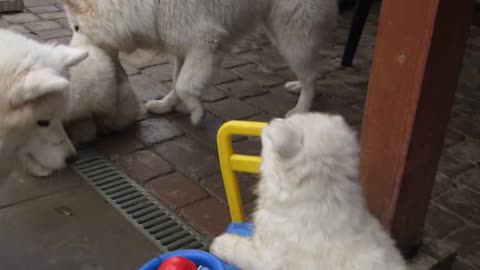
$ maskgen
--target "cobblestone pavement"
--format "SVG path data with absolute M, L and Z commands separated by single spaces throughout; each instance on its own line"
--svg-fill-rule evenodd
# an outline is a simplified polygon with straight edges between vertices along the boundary
M 192 128 L 186 115 L 178 112 L 162 117 L 151 115 L 144 112 L 139 116 L 137 125 L 128 131 L 100 140 L 96 146 L 160 200 L 168 205 L 207 236 L 212 237 L 222 232 L 229 221 L 228 210 L 219 171 L 215 140 L 217 129 L 224 121 L 232 119 L 245 119 L 266 121 L 274 117 L 281 116 L 295 104 L 297 97 L 286 92 L 282 87 L 285 82 L 292 79 L 292 74 L 275 50 L 261 34 L 255 34 L 248 38 L 227 58 L 216 78 L 215 86 L 209 88 L 203 98 L 208 112 L 201 128 Z M 414 269 L 426 269 L 438 259 L 454 250 L 459 249 L 459 260 L 455 269 L 480 269 L 480 125 L 480 59 L 480 28 L 472 26 L 462 74 L 439 168 L 425 230 L 425 244 L 414 265 Z M 342 17 L 335 46 L 320 49 L 318 92 L 314 107 L 316 111 L 340 113 L 356 128 L 360 127 L 374 45 L 378 12 L 377 7 L 368 21 L 353 68 L 340 68 L 340 61 L 348 29 L 351 14 Z M 25 0 L 26 8 L 23 13 L 1 15 L 0 26 L 12 29 L 39 40 L 68 43 L 71 36 L 64 13 L 55 0 Z M 171 85 L 172 65 L 167 57 L 139 51 L 129 55 L 121 55 L 122 62 L 141 101 L 164 96 Z M 250 175 L 240 175 L 242 192 L 248 212 L 252 210 L 254 197 L 251 190 L 257 179 Z M 258 153 L 260 148 L 258 141 L 239 137 L 234 148 L 241 153 Z

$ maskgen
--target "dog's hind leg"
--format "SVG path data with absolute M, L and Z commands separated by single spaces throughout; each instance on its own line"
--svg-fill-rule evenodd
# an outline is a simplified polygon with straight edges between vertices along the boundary
M 276 46 L 289 65 L 292 71 L 294 72 L 298 79 L 297 81 L 287 82 L 284 87 L 289 91 L 295 93 L 300 93 L 296 106 L 287 113 L 287 116 L 297 113 L 306 112 L 310 110 L 315 96 L 315 87 L 317 74 L 316 67 L 318 64 L 316 57 L 317 42 L 304 31 L 302 23 L 293 23 L 293 26 L 289 21 L 280 20 L 272 23 L 268 30 L 274 32 L 270 35 L 275 38 Z
M 298 81 L 287 82 L 285 85 L 288 91 L 295 93 L 300 93 L 296 106 L 287 113 L 287 116 L 297 113 L 306 112 L 310 110 L 315 96 L 315 90 L 317 74 L 315 66 L 316 65 L 315 58 L 315 49 L 298 42 L 285 42 L 279 41 L 280 45 L 279 46 L 281 52 L 284 56 L 289 64 L 293 72 L 297 75 Z
M 176 82 L 178 78 L 179 74 L 184 62 L 184 58 L 176 57 L 174 62 L 173 77 L 173 82 L 171 91 L 161 100 L 149 100 L 146 104 L 147 111 L 152 113 L 159 114 L 164 114 L 172 111 L 178 103 L 179 101 L 178 95 L 176 89 Z
M 204 89 L 208 87 L 211 82 L 212 77 L 216 69 L 220 63 L 220 56 L 215 54 L 215 52 L 207 48 L 199 48 L 191 50 L 186 58 L 175 86 L 178 96 L 190 113 L 191 121 L 192 125 L 198 125 L 203 117 L 204 115 L 204 108 L 201 99 L 201 95 Z
M 289 82 L 284 85 L 291 92 L 296 93 L 300 92 L 300 96 L 295 107 L 287 113 L 287 116 L 299 112 L 306 112 L 310 110 L 314 99 L 317 73 L 317 67 L 319 64 L 317 51 L 322 44 L 332 39 L 335 28 L 338 11 L 334 1 L 279 0 L 275 0 L 269 19 L 266 22 L 266 26 L 277 47 L 288 63 L 291 69 L 297 77 L 298 81 Z

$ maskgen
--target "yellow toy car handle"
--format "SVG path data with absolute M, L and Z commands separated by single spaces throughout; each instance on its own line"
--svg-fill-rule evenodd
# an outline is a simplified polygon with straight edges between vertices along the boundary
M 229 121 L 221 126 L 217 134 L 217 144 L 218 148 L 221 172 L 224 183 L 228 204 L 229 205 L 231 218 L 233 222 L 242 222 L 245 220 L 242 201 L 236 172 L 259 173 L 259 170 L 261 162 L 261 157 L 259 156 L 233 154 L 232 135 L 255 136 L 260 136 L 262 129 L 269 124 L 264 122 L 242 121 Z

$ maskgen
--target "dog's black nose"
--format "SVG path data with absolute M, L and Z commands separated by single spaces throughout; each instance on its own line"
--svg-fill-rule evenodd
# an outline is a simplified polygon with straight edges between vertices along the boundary
M 70 165 L 77 161 L 78 160 L 78 156 L 75 154 L 71 154 L 73 155 L 69 155 L 65 160 L 65 163 L 68 165 Z

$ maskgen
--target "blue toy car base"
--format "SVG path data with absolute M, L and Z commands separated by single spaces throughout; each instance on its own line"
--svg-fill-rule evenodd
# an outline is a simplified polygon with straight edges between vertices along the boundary
M 239 269 L 224 262 L 213 254 L 204 251 L 198 250 L 176 250 L 178 251 L 169 252 L 163 255 L 153 259 L 148 262 L 139 269 L 142 270 L 157 270 L 163 261 L 169 258 L 174 256 L 178 256 L 183 257 L 192 261 L 198 266 L 203 266 L 199 269 L 218 270 L 239 270 Z M 238 235 L 247 237 L 252 235 L 254 230 L 254 225 L 250 223 L 242 222 L 232 222 L 228 227 L 226 231 L 228 233 L 236 234 Z
M 174 256 L 178 256 L 183 257 L 192 261 L 198 266 L 204 267 L 210 270 L 238 270 L 238 269 L 224 262 L 220 259 L 213 255 L 207 252 L 199 250 L 179 250 L 167 253 L 150 261 L 140 268 L 140 270 L 157 270 L 163 261 L 169 258 Z
M 251 236 L 252 236 L 254 229 L 254 225 L 250 223 L 244 222 L 231 222 L 227 228 L 226 232 L 228 233 L 235 234 L 246 237 Z

